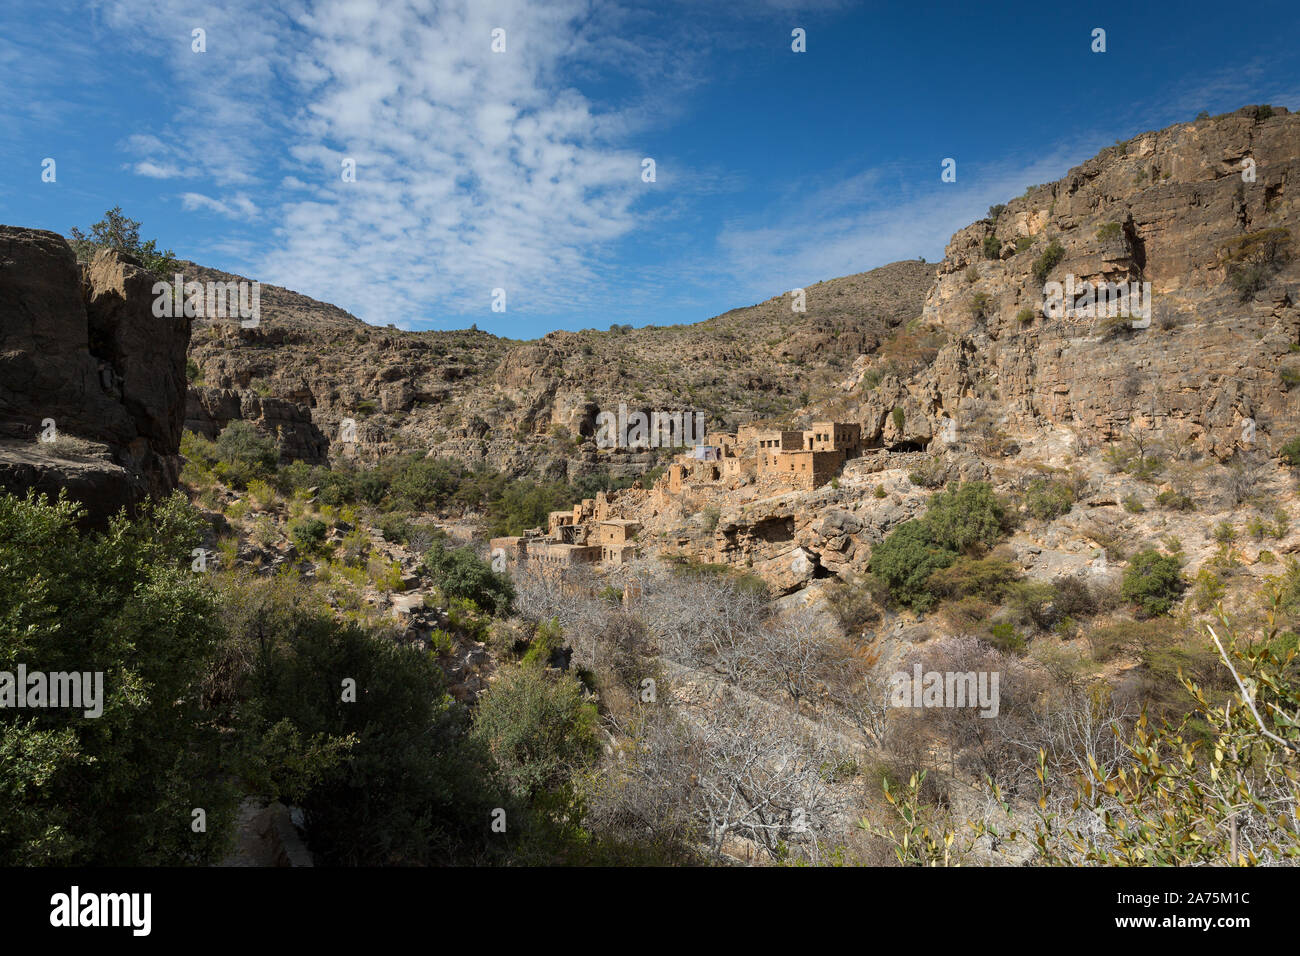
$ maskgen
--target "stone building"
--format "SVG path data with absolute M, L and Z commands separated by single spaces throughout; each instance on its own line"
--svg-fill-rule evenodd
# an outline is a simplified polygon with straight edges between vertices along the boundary
M 546 566 L 562 568 L 598 563 L 616 566 L 630 562 L 636 555 L 635 537 L 641 526 L 637 521 L 608 518 L 609 501 L 602 491 L 595 499 L 585 499 L 569 510 L 558 510 L 549 513 L 547 530 L 531 529 L 523 535 L 494 538 L 489 541 L 490 554 L 493 560 L 504 558 L 506 565 L 529 561 L 534 561 Z
M 811 490 L 834 479 L 845 462 L 862 454 L 861 424 L 821 421 L 804 430 L 753 424 L 740 426 L 735 433 L 710 433 L 708 445 L 699 446 L 689 454 L 680 456 L 667 468 L 666 487 L 669 494 L 679 494 L 691 485 L 719 482 L 740 483 L 750 480 L 765 480 L 790 489 Z
M 601 549 L 601 561 L 608 565 L 621 565 L 629 563 L 635 556 L 635 537 L 641 526 L 639 522 L 625 519 L 605 519 L 596 526 L 596 543 Z

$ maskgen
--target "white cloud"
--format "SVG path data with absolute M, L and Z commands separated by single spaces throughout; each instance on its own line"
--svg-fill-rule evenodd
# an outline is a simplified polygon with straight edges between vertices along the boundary
M 150 178 L 163 179 L 175 178 L 185 175 L 181 168 L 175 165 L 167 163 L 156 163 L 146 160 L 132 164 L 128 164 L 127 168 L 142 176 Z
M 235 198 L 191 191 L 183 196 L 184 207 L 239 218 L 265 211 L 277 224 L 273 247 L 254 264 L 261 278 L 334 301 L 377 324 L 422 317 L 427 310 L 487 311 L 493 287 L 507 288 L 510 310 L 559 310 L 604 292 L 602 248 L 639 226 L 638 201 L 650 195 L 640 178 L 643 149 L 608 138 L 606 131 L 629 132 L 645 122 L 634 107 L 603 113 L 564 80 L 574 51 L 595 49 L 592 12 L 585 0 L 457 0 L 436 4 L 342 0 L 292 4 L 268 19 L 259 1 L 229 2 L 219 14 L 193 15 L 179 0 L 164 0 L 162 11 L 146 0 L 114 0 L 105 19 L 121 29 L 141 29 L 155 49 L 161 35 L 170 37 L 167 60 L 185 103 L 169 127 L 131 138 L 138 173 L 158 176 L 194 163 L 219 187 L 240 186 Z M 262 69 L 242 67 L 223 77 L 213 70 L 230 48 L 265 60 Z M 191 54 L 188 39 L 191 24 L 207 29 L 209 54 Z M 507 29 L 506 53 L 491 53 L 491 30 Z M 340 180 L 342 159 L 356 160 L 356 183 Z
M 260 214 L 257 205 L 245 195 L 240 194 L 221 200 L 198 193 L 187 192 L 181 195 L 182 206 L 186 211 L 206 210 L 231 219 L 247 220 L 255 218 Z
M 734 82 L 744 73 L 746 39 L 725 24 L 754 15 L 774 22 L 842 7 L 840 0 L 759 0 L 742 11 L 723 0 L 701 0 L 688 17 L 657 4 L 551 0 L 291 0 L 268 7 L 260 0 L 225 0 L 218 9 L 180 0 L 104 0 L 99 16 L 134 56 L 164 63 L 176 103 L 168 120 L 130 135 L 122 144 L 139 176 L 198 180 L 181 198 L 185 209 L 267 224 L 242 267 L 252 275 L 335 302 L 372 322 L 404 324 L 449 313 L 488 313 L 492 288 L 506 287 L 511 313 L 604 313 L 625 322 L 636 303 L 692 306 L 700 289 L 758 301 L 787 288 L 903 258 L 939 255 L 950 234 L 1032 183 L 1051 180 L 1120 135 L 1114 128 L 1088 142 L 1071 134 L 1058 151 L 983 167 L 961 164 L 961 188 L 945 191 L 918 172 L 889 167 L 818 177 L 761 200 L 720 228 L 695 216 L 691 202 L 704 194 L 766 188 L 725 169 L 691 169 L 663 151 L 656 131 L 691 109 L 689 91 L 705 81 Z M 1242 75 L 1218 75 L 1182 101 L 1241 98 L 1268 73 L 1254 65 Z M 595 103 L 574 86 L 615 72 L 622 81 L 610 102 Z M 632 238 L 653 248 L 656 256 L 615 265 L 616 244 Z M 639 180 L 643 156 L 657 159 L 658 184 Z M 208 53 L 190 51 L 190 29 L 207 30 Z M 491 31 L 506 29 L 506 53 L 491 53 Z M 356 183 L 341 181 L 340 162 L 356 160 Z M 247 250 L 252 231 L 224 245 Z M 1153 106 L 1127 106 L 1149 120 Z

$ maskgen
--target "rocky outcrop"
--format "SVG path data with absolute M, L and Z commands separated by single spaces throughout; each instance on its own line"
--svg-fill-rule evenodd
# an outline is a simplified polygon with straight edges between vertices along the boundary
M 1222 459 L 1244 447 L 1274 448 L 1288 436 L 1296 407 L 1283 372 L 1300 340 L 1300 116 L 1281 110 L 1250 109 L 1148 133 L 1106 149 L 1056 182 L 1032 189 L 1006 204 L 996 219 L 977 222 L 954 235 L 925 304 L 925 316 L 952 336 L 928 372 L 907 386 L 936 426 L 944 415 L 964 424 L 981 399 L 994 399 L 1005 426 L 1023 429 L 1064 426 L 1093 440 L 1113 440 L 1134 428 L 1171 432 Z M 1067 282 L 1071 275 L 1076 283 L 1151 283 L 1150 325 L 1100 315 L 1061 319 L 1044 316 L 1045 282 Z M 1248 247 L 1269 230 L 1286 232 L 1276 258 L 1257 254 Z M 1256 287 L 1243 290 L 1242 271 L 1258 269 Z
M 330 442 L 313 421 L 309 407 L 278 398 L 260 396 L 250 390 L 197 387 L 189 389 L 185 413 L 185 428 L 214 440 L 230 422 L 236 420 L 248 421 L 278 440 L 282 462 L 302 460 L 310 464 L 328 464 Z
M 132 259 L 114 251 L 100 251 L 88 266 L 80 267 L 66 241 L 55 233 L 0 225 L 0 488 L 20 494 L 31 488 L 55 494 L 61 486 L 85 504 L 93 523 L 102 523 L 120 507 L 134 508 L 147 497 L 164 495 L 175 488 L 180 469 L 179 442 L 184 418 L 185 360 L 189 337 L 188 318 L 153 315 L 153 277 Z

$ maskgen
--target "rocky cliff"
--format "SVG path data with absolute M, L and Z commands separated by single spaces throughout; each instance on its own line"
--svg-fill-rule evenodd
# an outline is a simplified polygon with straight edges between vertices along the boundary
M 101 251 L 88 266 L 79 266 L 68 243 L 55 233 L 0 225 L 0 487 L 19 493 L 32 487 L 55 496 L 62 487 L 86 504 L 93 521 L 100 523 L 121 507 L 133 508 L 148 496 L 164 494 L 175 488 L 180 468 L 178 450 L 184 417 L 189 321 L 183 317 L 156 317 L 153 313 L 152 277 L 136 262 L 113 251 Z
M 1253 108 L 1145 134 L 1107 149 L 1062 178 L 1009 201 L 995 217 L 971 225 L 954 235 L 926 300 L 925 317 L 953 336 L 928 371 L 904 390 L 934 428 L 947 416 L 962 426 L 978 413 L 983 398 L 994 399 L 1003 422 L 1019 428 L 1068 427 L 1087 439 L 1108 441 L 1134 428 L 1171 429 L 1222 459 L 1247 446 L 1271 447 L 1294 420 L 1298 405 L 1288 382 L 1300 333 L 1296 287 L 1300 264 L 1291 245 L 1300 233 L 1300 116 Z M 1077 283 L 1150 283 L 1150 325 L 1094 315 L 1065 319 L 1044 316 L 1044 285 L 1072 278 Z

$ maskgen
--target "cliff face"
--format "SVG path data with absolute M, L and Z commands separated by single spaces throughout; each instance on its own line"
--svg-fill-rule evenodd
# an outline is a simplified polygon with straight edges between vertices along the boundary
M 1224 459 L 1243 446 L 1273 447 L 1298 410 L 1283 380 L 1300 336 L 1296 289 L 1300 266 L 1294 245 L 1300 235 L 1300 117 L 1279 110 L 1267 117 L 1251 109 L 1143 135 L 1107 149 L 1061 179 L 1008 202 L 995 221 L 977 222 L 954 235 L 926 300 L 925 316 L 954 337 L 908 392 L 936 426 L 945 415 L 961 424 L 983 397 L 994 398 L 1005 424 L 1023 428 L 1065 426 L 1090 439 L 1109 440 L 1131 427 L 1177 430 L 1189 442 Z M 1152 318 L 1146 329 L 1104 317 L 1044 318 L 1044 282 L 1066 282 L 1069 275 L 1079 283 L 1150 283 Z
M 120 507 L 133 508 L 149 495 L 163 495 L 175 488 L 180 468 L 178 449 L 184 417 L 185 360 L 189 337 L 188 319 L 153 316 L 153 278 L 134 261 L 115 252 L 101 251 L 87 267 L 79 267 L 67 242 L 55 233 L 0 225 L 0 487 L 20 494 L 30 487 L 54 495 L 63 487 L 86 504 L 93 522 L 101 523 Z

